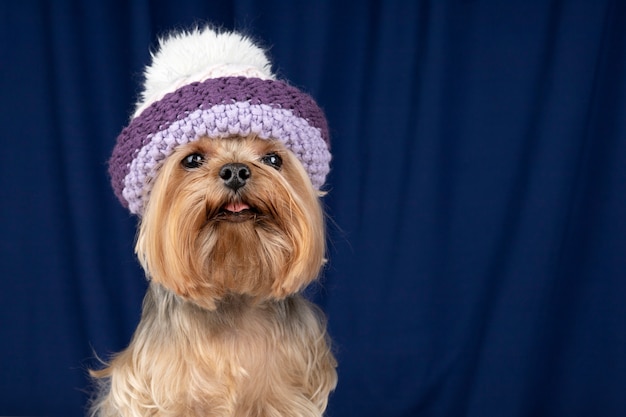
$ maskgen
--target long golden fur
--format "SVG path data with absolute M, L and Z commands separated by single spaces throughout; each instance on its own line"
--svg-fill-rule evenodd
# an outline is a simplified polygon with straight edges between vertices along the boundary
M 325 410 L 329 393 L 337 385 L 336 362 L 330 350 L 323 313 L 298 293 L 317 276 L 324 262 L 325 241 L 323 215 L 318 196 L 300 163 L 279 141 L 250 138 L 203 139 L 180 147 L 166 159 L 156 178 L 139 229 L 136 251 L 150 282 L 140 323 L 128 348 L 119 354 L 103 369 L 91 372 L 101 383 L 100 394 L 93 402 L 92 415 L 100 417 L 122 417 L 167 416 L 186 417 L 233 416 L 238 417 L 321 416 Z M 221 168 L 230 163 L 246 164 L 250 173 L 245 185 L 235 190 L 226 186 L 220 175 Z M 201 155 L 202 163 L 191 168 L 181 163 L 190 155 Z M 266 162 L 267 155 L 278 156 L 283 163 L 277 167 Z M 239 206 L 235 212 L 224 209 Z

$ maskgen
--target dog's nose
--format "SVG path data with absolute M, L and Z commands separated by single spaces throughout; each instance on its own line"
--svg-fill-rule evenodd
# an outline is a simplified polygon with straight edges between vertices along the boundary
M 221 167 L 219 173 L 220 178 L 224 179 L 224 184 L 228 187 L 235 191 L 244 186 L 251 175 L 250 169 L 247 165 L 240 163 L 228 163 Z

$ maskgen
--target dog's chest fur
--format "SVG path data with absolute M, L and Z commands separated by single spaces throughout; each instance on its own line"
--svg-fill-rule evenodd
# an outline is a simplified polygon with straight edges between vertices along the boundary
M 145 298 L 142 319 L 129 348 L 114 359 L 109 397 L 115 397 L 115 390 L 135 392 L 128 409 L 141 404 L 142 408 L 155 410 L 155 415 L 198 416 L 230 416 L 317 415 L 326 407 L 327 392 L 335 386 L 334 368 L 336 364 L 327 347 L 323 317 L 314 306 L 298 294 L 282 300 L 256 303 L 241 296 L 226 299 L 216 311 L 208 311 L 188 302 L 157 284 L 152 284 Z M 116 404 L 122 410 L 124 405 Z

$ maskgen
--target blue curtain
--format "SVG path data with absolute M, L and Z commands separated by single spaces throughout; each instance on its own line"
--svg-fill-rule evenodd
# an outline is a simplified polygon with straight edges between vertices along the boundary
M 71 417 L 83 415 L 90 388 L 86 369 L 126 346 L 137 322 L 146 282 L 132 252 L 136 221 L 115 200 L 106 173 L 106 163 L 118 133 L 127 121 L 151 47 L 160 33 L 207 22 L 248 32 L 269 48 L 278 74 L 314 96 L 326 112 L 331 129 L 333 161 L 325 199 L 329 220 L 329 263 L 320 284 L 308 292 L 326 310 L 338 360 L 340 383 L 329 402 L 329 417 L 475 416 L 479 417 L 594 416 L 626 416 L 626 4 L 620 0 L 523 1 L 292 1 L 288 0 L 166 1 L 26 0 L 0 3 L 0 415 Z

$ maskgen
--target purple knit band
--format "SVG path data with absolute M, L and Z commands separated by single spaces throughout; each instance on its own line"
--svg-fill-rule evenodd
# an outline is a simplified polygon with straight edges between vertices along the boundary
M 162 161 L 173 152 L 176 147 L 195 140 L 201 136 L 218 137 L 255 134 L 264 139 L 274 138 L 284 143 L 300 160 L 316 188 L 321 187 L 329 170 L 328 129 L 324 115 L 311 97 L 281 81 L 239 77 L 223 77 L 185 85 L 150 105 L 121 132 L 109 163 L 109 171 L 115 193 L 125 207 L 134 213 L 141 214 L 154 177 Z

